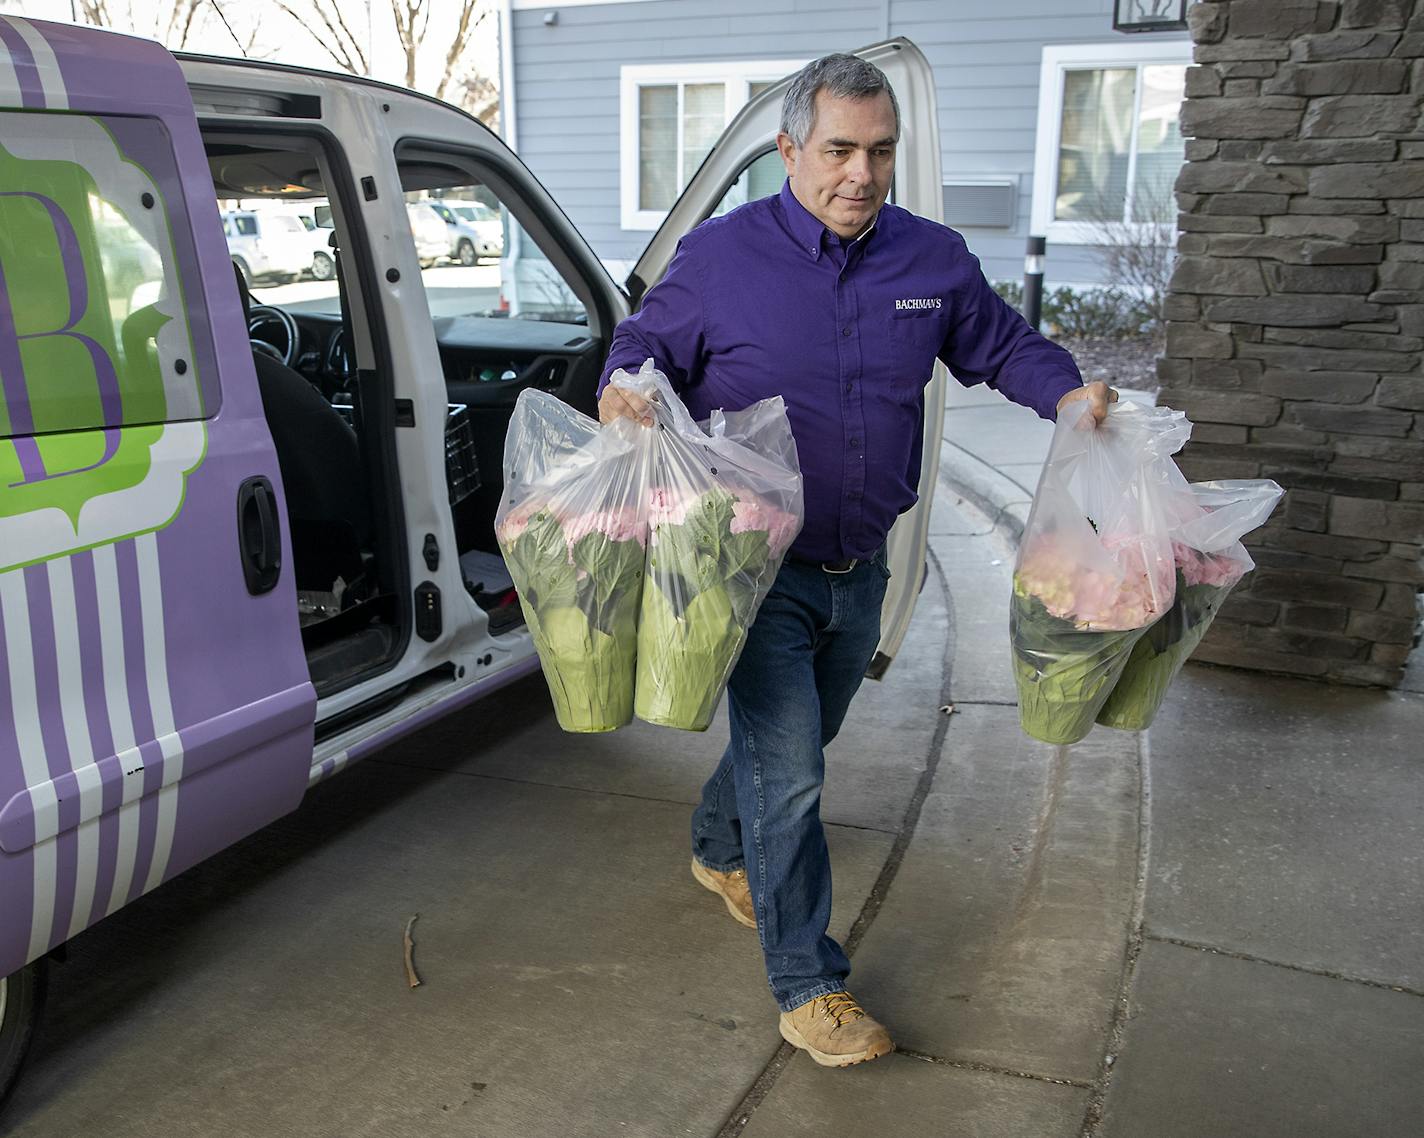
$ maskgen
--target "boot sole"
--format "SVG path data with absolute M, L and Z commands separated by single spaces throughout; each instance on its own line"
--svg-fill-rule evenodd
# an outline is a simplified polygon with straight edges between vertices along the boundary
M 779 1029 L 783 1038 L 795 1047 L 806 1052 L 817 1064 L 826 1067 L 841 1068 L 859 1064 L 881 1057 L 894 1051 L 895 1047 L 893 1041 L 888 1040 L 882 1045 L 874 1045 L 860 1052 L 844 1054 L 833 1054 L 820 1051 L 809 1044 L 796 1029 L 784 1020 L 779 1020 Z
M 692 874 L 697 882 L 722 898 L 730 914 L 737 922 L 745 927 L 756 929 L 756 923 L 754 919 L 749 919 L 744 916 L 729 897 L 724 893 L 717 882 L 703 866 L 694 858 L 691 863 Z

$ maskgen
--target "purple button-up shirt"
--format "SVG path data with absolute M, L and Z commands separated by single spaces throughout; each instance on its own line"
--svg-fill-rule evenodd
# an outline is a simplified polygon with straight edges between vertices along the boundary
M 703 419 L 714 409 L 738 410 L 766 397 L 782 395 L 798 450 L 805 486 L 805 525 L 791 552 L 805 558 L 826 561 L 869 556 L 882 545 L 895 519 L 917 501 L 923 438 L 924 390 L 937 356 L 964 385 L 983 382 L 1052 421 L 1060 397 L 1083 382 L 1069 353 L 1043 338 L 994 293 L 959 233 L 887 203 L 869 232 L 850 242 L 834 236 L 796 200 L 787 181 L 779 195 L 751 202 L 723 217 L 708 220 L 683 238 L 663 280 L 647 294 L 641 310 L 618 325 L 599 390 L 616 367 L 635 372 L 648 356 L 667 375 L 695 418 Z

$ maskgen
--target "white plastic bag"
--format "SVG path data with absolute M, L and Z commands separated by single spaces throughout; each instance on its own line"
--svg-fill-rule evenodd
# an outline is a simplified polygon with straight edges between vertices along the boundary
M 626 418 L 605 426 L 548 394 L 529 388 L 520 394 L 506 438 L 504 488 L 496 516 L 496 536 L 517 590 L 550 689 L 560 726 L 570 732 L 610 731 L 632 720 L 637 632 L 646 550 L 649 472 L 654 433 Z
M 1028 734 L 1052 744 L 1074 743 L 1087 734 L 1122 671 L 1137 639 L 1171 607 L 1176 592 L 1172 541 L 1172 526 L 1193 515 L 1189 488 L 1170 456 L 1186 442 L 1191 428 L 1181 412 L 1126 403 L 1112 404 L 1106 419 L 1094 428 L 1088 401 L 1069 405 L 1059 419 L 1021 542 L 1015 569 L 1010 628 L 1021 724 Z
M 715 413 L 705 425 L 695 423 L 667 380 L 648 360 L 636 378 L 654 391 L 655 443 L 651 462 L 648 559 L 638 633 L 635 714 L 648 722 L 690 730 L 707 729 L 757 611 L 803 521 L 803 490 L 794 439 L 780 397 L 764 400 L 740 412 Z
M 1172 528 L 1177 591 L 1171 609 L 1136 642 L 1123 671 L 1096 719 L 1103 726 L 1139 731 L 1150 726 L 1170 684 L 1200 642 L 1229 593 L 1255 565 L 1239 539 L 1265 522 L 1285 491 L 1272 480 L 1236 480 L 1192 484 L 1193 509 Z

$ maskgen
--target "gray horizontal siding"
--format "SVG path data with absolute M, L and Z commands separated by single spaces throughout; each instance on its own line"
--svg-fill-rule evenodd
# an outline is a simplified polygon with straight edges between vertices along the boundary
M 558 23 L 543 26 L 544 9 L 514 12 L 514 51 L 519 152 L 605 260 L 634 260 L 650 235 L 621 229 L 619 201 L 619 70 L 625 64 L 811 57 L 876 41 L 884 32 L 882 5 L 862 0 L 671 0 L 558 8 Z M 1046 44 L 1112 42 L 1112 0 L 887 0 L 889 35 L 906 35 L 924 51 L 935 71 L 944 171 L 953 175 L 1016 175 L 1021 189 L 1014 229 L 967 229 L 964 234 L 992 279 L 1018 279 L 1029 225 L 1036 132 L 1041 48 Z M 1100 281 L 1101 271 L 1090 249 L 1061 246 L 1048 250 L 1047 285 Z

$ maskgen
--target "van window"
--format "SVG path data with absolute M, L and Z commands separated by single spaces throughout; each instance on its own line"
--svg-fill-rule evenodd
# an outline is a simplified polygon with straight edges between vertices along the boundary
M 407 204 L 442 218 L 445 228 L 434 233 L 441 272 L 423 274 L 432 316 L 486 316 L 587 325 L 587 308 L 575 290 L 491 187 L 472 179 L 421 191 L 406 192 Z M 415 232 L 419 251 L 422 234 Z
M 184 280 L 196 273 L 196 259 L 169 136 L 159 120 L 4 111 L 0 121 L 0 358 L 17 361 L 0 378 L 0 438 L 94 430 L 212 416 L 217 411 L 219 392 L 205 313 L 186 308 Z
M 257 232 L 257 223 L 255 217 L 248 215 L 239 215 L 232 219 L 236 234 L 242 236 L 255 236 Z

